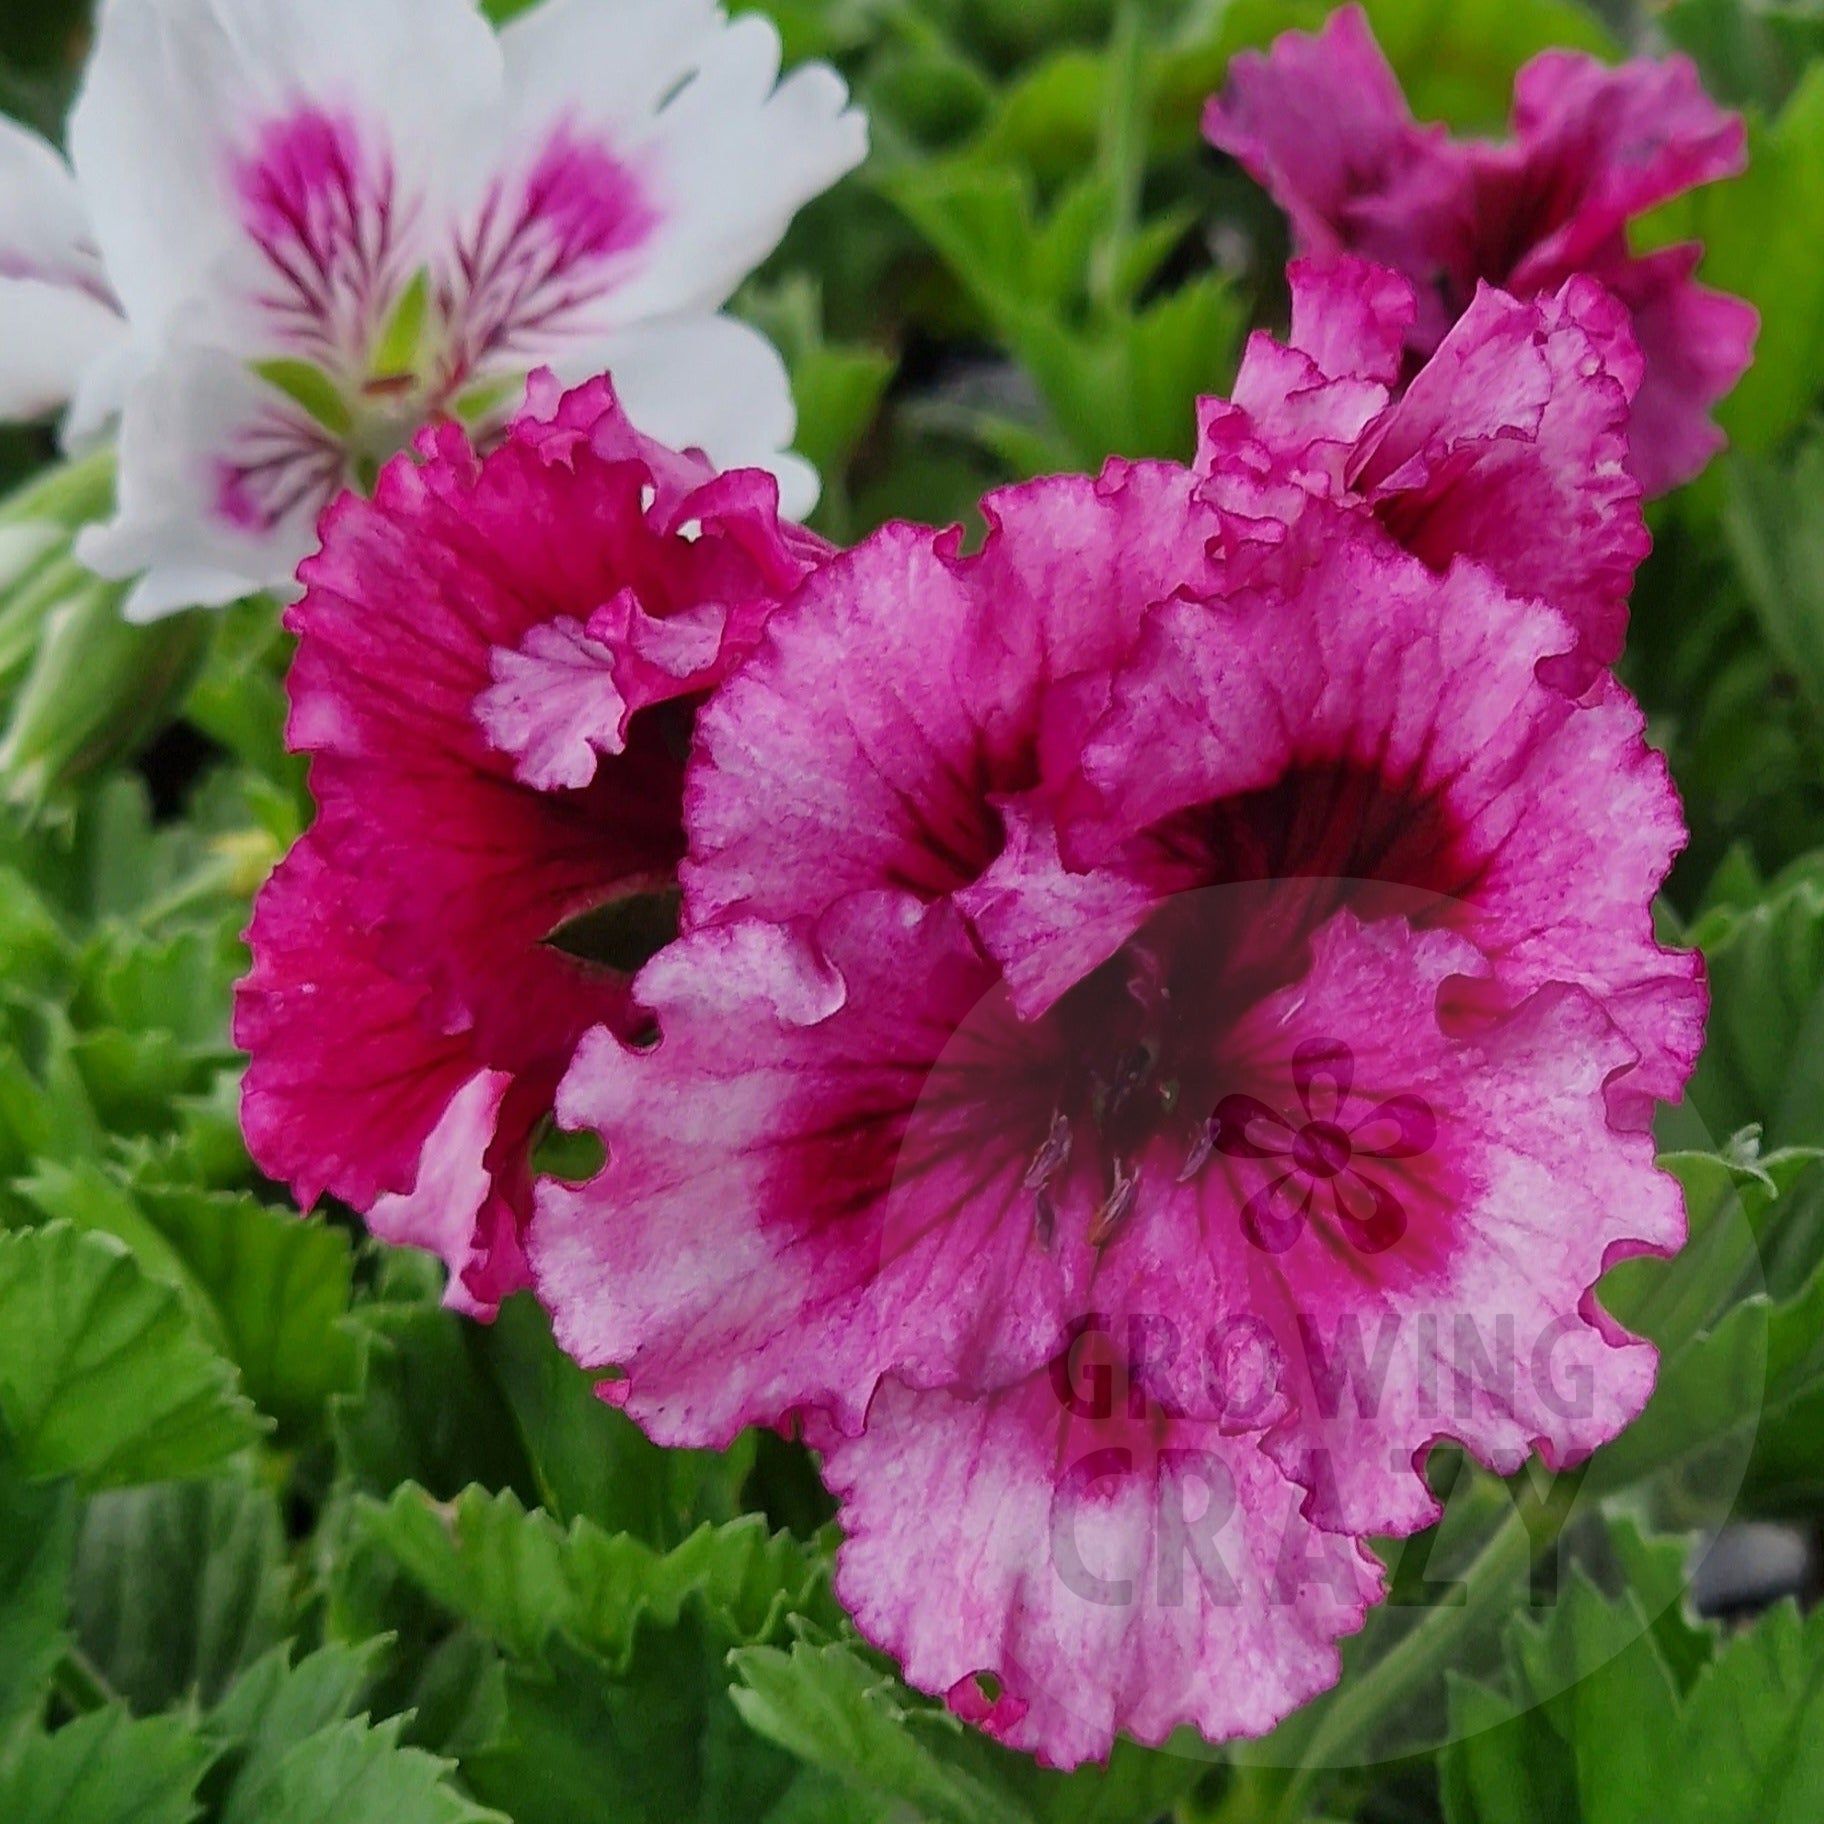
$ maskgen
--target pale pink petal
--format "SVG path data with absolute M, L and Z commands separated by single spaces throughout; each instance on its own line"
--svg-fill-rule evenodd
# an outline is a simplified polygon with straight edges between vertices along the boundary
M 61 284 L 32 278 L 7 276 L 0 267 L 0 321 L 7 329 L 0 347 L 0 421 L 38 419 L 69 403 L 81 390 L 85 378 L 122 346 L 122 325 L 116 313 L 105 304 Z
M 945 1697 L 961 1716 L 1052 1767 L 1105 1757 L 1119 1732 L 1155 1745 L 1184 1723 L 1212 1742 L 1260 1734 L 1337 1679 L 1337 1638 L 1353 1632 L 1382 1590 L 1381 1568 L 1356 1540 L 1317 1530 L 1300 1513 L 1306 1492 L 1279 1472 L 1253 1440 L 1143 1406 L 1134 1418 L 1105 1361 L 1077 1361 L 971 1402 L 887 1383 L 876 1398 L 864 1436 L 836 1442 L 824 1457 L 825 1476 L 843 1504 L 836 1588 L 864 1634 L 898 1658 L 910 1683 Z
M 1331 499 L 1277 473 L 1268 442 L 1247 432 L 1201 475 L 1152 464 L 996 494 L 985 545 L 892 525 L 811 575 L 705 715 L 689 784 L 691 922 L 635 984 L 653 1030 L 585 1041 L 564 1083 L 558 1117 L 601 1135 L 606 1164 L 590 1185 L 542 1187 L 527 1246 L 563 1345 L 662 1443 L 720 1445 L 753 1421 L 801 1427 L 842 1503 L 841 1593 L 864 1630 L 969 1721 L 1064 1765 L 1189 1721 L 1212 1735 L 1260 1731 L 1335 1676 L 1334 1644 L 1380 1587 L 1357 1535 L 1421 1527 L 1435 1512 L 1421 1460 L 1441 1436 L 1509 1471 L 1532 1449 L 1563 1465 L 1615 1434 L 1648 1397 L 1653 1359 L 1602 1314 L 1591 1289 L 1614 1259 L 1679 1243 L 1677 1187 L 1656 1172 L 1646 1119 L 1688 1073 L 1703 1013 L 1695 959 L 1656 946 L 1649 911 L 1683 827 L 1632 700 L 1605 675 L 1573 695 L 1544 673 L 1578 646 L 1571 621 L 1458 553 L 1423 562 L 1358 495 Z M 1547 361 L 1445 411 L 1472 444 L 1542 439 L 1563 374 Z M 1563 329 L 1575 379 L 1628 370 L 1618 325 L 1574 291 L 1513 345 Z M 1389 1379 L 1353 1412 L 1331 1397 L 1354 1340 L 1388 1318 Z M 1294 490 L 1274 538 L 1256 537 L 1211 490 L 1254 459 L 1259 491 Z M 1114 1404 L 1095 1418 L 1058 1392 L 1092 1339 Z M 1424 436 L 1393 465 L 1413 487 L 1427 478 Z
M 1033 1245 L 1028 1125 L 1002 1105 L 1024 1040 L 955 913 L 899 894 L 859 895 L 834 908 L 811 934 L 746 920 L 707 927 L 667 950 L 640 976 L 637 993 L 658 1021 L 657 1045 L 626 1047 L 598 1034 L 582 1046 L 558 1100 L 561 1123 L 600 1133 L 612 1165 L 589 1186 L 542 1186 L 530 1244 L 536 1279 L 565 1348 L 586 1366 L 623 1371 L 603 1388 L 662 1442 L 724 1440 L 751 1422 L 777 1422 L 798 1406 L 823 1408 L 841 1429 L 857 1429 L 881 1373 L 994 1384 L 1044 1361 L 1058 1343 L 1071 1280 L 1084 1270 L 1080 1249 L 1055 1255 Z
M 1414 322 L 1416 306 L 1410 285 L 1398 274 L 1381 265 L 1343 253 L 1328 261 L 1293 260 L 1287 272 L 1291 301 L 1290 345 L 1307 355 L 1327 376 L 1360 378 L 1391 388 L 1400 380 L 1404 347 Z
M 1343 367 L 1352 339 L 1368 337 L 1370 362 L 1384 363 L 1410 318 L 1411 290 L 1386 270 L 1345 259 L 1327 267 L 1293 263 L 1294 347 L 1283 348 L 1261 333 L 1252 338 L 1232 403 L 1201 400 L 1199 467 L 1209 500 L 1221 509 L 1233 575 L 1281 545 L 1308 497 L 1361 503 L 1413 553 L 1440 571 L 1461 557 L 1483 562 L 1512 592 L 1540 597 L 1569 617 L 1581 636 L 1578 653 L 1555 665 L 1554 676 L 1574 694 L 1621 651 L 1631 579 L 1648 546 L 1630 450 L 1629 404 L 1641 382 L 1642 365 L 1624 306 L 1591 279 L 1572 279 L 1553 297 L 1520 301 L 1485 287 L 1399 397 Z M 1321 367 L 1303 345 L 1330 350 Z
M 699 47 L 693 72 L 627 145 L 627 155 L 651 189 L 657 221 L 643 255 L 615 297 L 619 322 L 718 308 L 745 275 L 773 250 L 798 209 L 860 163 L 867 151 L 867 125 L 839 76 L 825 64 L 806 64 L 780 78 L 778 30 L 763 16 L 747 14 L 725 22 Z M 586 0 L 564 0 L 573 19 L 584 14 Z M 589 86 L 583 78 L 580 114 L 589 118 Z
M 494 683 L 476 698 L 475 715 L 493 747 L 516 758 L 515 777 L 542 791 L 582 788 L 593 778 L 600 756 L 617 752 L 624 746 L 625 705 L 613 684 L 612 649 L 590 638 L 582 624 L 566 616 L 531 628 L 517 647 L 495 647 L 489 658 Z
M 1034 1019 L 1115 952 L 1155 909 L 1161 896 L 1160 870 L 1147 868 L 1143 855 L 1131 869 L 1116 864 L 1083 871 L 1066 868 L 1058 851 L 1056 828 L 1040 793 L 999 806 L 1006 837 L 1000 854 L 976 880 L 951 896 L 1002 973 L 1014 1006 L 1023 1018 Z
M 736 909 L 775 917 L 823 907 L 848 888 L 891 885 L 932 897 L 973 881 L 998 854 L 1003 837 L 991 797 L 1024 789 L 1037 779 L 1043 703 L 1061 717 L 1068 679 L 1111 661 L 1132 638 L 1145 607 L 1179 590 L 1209 585 L 1215 571 L 1184 547 L 1187 513 L 1217 534 L 1217 516 L 1194 505 L 1195 478 L 1162 464 L 1112 465 L 1100 480 L 1063 476 L 1004 490 L 984 502 L 990 536 L 976 556 L 959 556 L 956 535 L 895 525 L 814 575 L 771 626 L 769 639 L 704 713 L 689 799 L 691 857 L 684 870 L 689 915 L 698 921 Z M 777 804 L 780 814 L 756 823 L 749 807 L 758 800 Z
M 102 576 L 137 580 L 125 607 L 129 619 L 150 620 L 185 608 L 226 604 L 263 588 L 290 596 L 298 563 L 315 545 L 318 518 L 349 478 L 348 458 L 340 443 L 287 396 L 233 356 L 206 345 L 172 341 L 155 362 L 142 366 L 126 390 L 121 419 L 119 476 L 114 517 L 83 531 L 77 554 Z
M 717 469 L 705 454 L 686 443 L 675 448 L 638 427 L 623 406 L 618 386 L 610 376 L 589 377 L 568 388 L 550 369 L 539 369 L 528 380 L 523 408 L 512 422 L 507 433 L 552 463 L 572 463 L 578 450 L 587 450 L 605 463 L 636 461 L 645 471 L 651 491 L 651 510 L 666 524 L 675 521 L 679 507 L 690 494 L 714 478 Z
M 1283 346 L 1262 331 L 1250 336 L 1233 389 L 1232 406 L 1211 398 L 1200 401 L 1199 471 L 1212 472 L 1247 438 L 1258 438 L 1307 485 L 1328 493 L 1339 487 L 1346 454 L 1388 404 L 1400 374 L 1403 347 L 1415 313 L 1412 289 L 1396 272 L 1343 254 L 1330 260 L 1296 259 L 1287 269 L 1292 301 L 1291 337 Z
M 521 1195 L 516 1201 L 505 1195 L 487 1161 L 500 1133 L 503 1107 L 514 1081 L 508 1073 L 481 1071 L 454 1096 L 425 1145 L 416 1182 L 408 1194 L 387 1193 L 376 1199 L 365 1217 L 372 1233 L 393 1244 L 420 1248 L 443 1259 L 451 1268 L 444 1302 L 474 1317 L 491 1318 L 503 1296 L 529 1283 L 517 1231 L 529 1207 L 529 1174 L 519 1172 Z
M 634 718 L 642 710 L 708 693 L 752 651 L 771 612 L 831 550 L 824 541 L 779 518 L 779 494 L 774 478 L 758 469 L 720 475 L 698 456 L 674 453 L 634 429 L 605 381 L 595 381 L 555 402 L 547 374 L 535 380 L 531 409 L 514 427 L 512 437 L 547 463 L 602 462 L 632 464 L 652 496 L 644 514 L 654 534 L 649 550 L 626 553 L 626 584 L 580 622 L 567 616 L 535 625 L 517 646 L 496 646 L 489 657 L 493 682 L 475 700 L 474 712 L 492 747 L 514 758 L 516 777 L 543 790 L 583 788 L 595 774 L 598 756 L 624 753 Z
M 1632 1060 L 1632 1048 L 1592 999 L 1575 989 L 1544 989 L 1502 1024 L 1452 1040 L 1432 1009 L 1465 959 L 1465 946 L 1441 932 L 1415 938 L 1399 920 L 1362 927 L 1346 912 L 1319 934 L 1304 978 L 1250 1011 L 1230 1039 L 1230 1095 L 1251 1095 L 1298 1131 L 1288 1156 L 1257 1159 L 1218 1143 L 1199 1177 L 1202 1233 L 1235 1237 L 1235 1217 L 1285 1176 L 1304 1209 L 1300 1223 L 1211 1265 L 1219 1283 L 1276 1336 L 1292 1411 L 1273 1428 L 1271 1449 L 1314 1498 L 1308 1510 L 1318 1523 L 1360 1533 L 1411 1532 L 1438 1515 L 1420 1471 L 1432 1441 L 1451 1437 L 1503 1474 L 1538 1449 L 1554 1469 L 1580 1460 L 1637 1416 L 1654 1384 L 1655 1354 L 1596 1310 L 1593 1286 L 1613 1260 L 1644 1251 L 1671 1253 L 1684 1239 L 1678 1185 L 1656 1169 L 1650 1135 L 1618 1132 L 1608 1120 L 1604 1081 Z M 1298 1084 L 1300 1058 L 1342 1051 L 1341 1092 L 1322 1108 Z
M 627 321 L 615 303 L 662 218 L 650 184 L 611 137 L 583 129 L 567 115 L 531 128 L 488 182 L 438 266 L 436 285 L 451 337 L 450 362 L 464 377 L 554 363 L 597 345 L 605 333 Z
M 356 0 L 319 0 L 307 9 L 283 0 L 109 0 L 71 124 L 72 157 L 111 280 L 140 338 L 154 343 L 176 323 L 217 336 L 245 357 L 292 351 L 343 357 L 376 325 L 411 274 L 423 265 L 488 110 L 498 105 L 502 68 L 492 33 L 468 0 L 396 0 L 380 9 Z

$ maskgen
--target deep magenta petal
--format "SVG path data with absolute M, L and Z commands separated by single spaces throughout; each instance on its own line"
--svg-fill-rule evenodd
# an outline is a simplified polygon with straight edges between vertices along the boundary
M 474 1068 L 461 1034 L 444 1034 L 426 1019 L 424 987 L 395 979 L 379 965 L 371 937 L 349 908 L 343 882 L 308 837 L 295 846 L 261 891 L 248 934 L 254 967 L 236 989 L 234 1042 L 252 1055 L 243 1085 L 242 1117 L 249 1148 L 266 1174 L 291 1185 L 306 1209 L 326 1191 L 359 1208 L 385 1193 L 411 1190 L 428 1137 Z
M 1715 301 L 1688 282 L 1697 256 L 1628 255 L 1629 224 L 1660 203 L 1741 170 L 1746 156 L 1742 121 L 1710 102 L 1689 59 L 1637 60 L 1612 68 L 1582 54 L 1548 50 L 1516 77 L 1512 140 L 1502 144 L 1454 139 L 1414 124 L 1359 8 L 1339 10 L 1316 35 L 1286 33 L 1266 51 L 1235 58 L 1226 88 L 1208 104 L 1204 131 L 1259 179 L 1287 213 L 1297 250 L 1326 261 L 1357 254 L 1405 275 L 1415 290 L 1405 338 L 1415 362 L 1436 352 L 1488 284 L 1522 299 L 1558 297 L 1572 279 L 1597 278 L 1629 308 L 1646 369 L 1631 435 L 1630 468 L 1650 495 L 1696 474 L 1721 440 L 1708 413 L 1746 369 L 1753 317 L 1737 300 Z M 1335 363 L 1348 342 L 1339 334 L 1325 353 L 1301 326 L 1295 303 L 1293 341 L 1335 374 L 1375 371 L 1376 362 Z
M 1201 407 L 1199 463 L 1208 497 L 1262 558 L 1281 548 L 1307 499 L 1337 501 L 1371 513 L 1402 545 L 1441 573 L 1462 557 L 1483 563 L 1514 594 L 1538 597 L 1566 615 L 1580 634 L 1580 650 L 1554 665 L 1553 676 L 1575 695 L 1622 650 L 1631 580 L 1649 545 L 1630 455 L 1631 406 L 1642 387 L 1642 362 L 1624 305 L 1590 278 L 1572 278 L 1554 295 L 1521 300 L 1485 286 L 1398 397 L 1346 363 L 1381 361 L 1374 335 L 1358 357 L 1349 353 L 1356 324 L 1374 321 L 1380 350 L 1411 320 L 1411 290 L 1393 274 L 1354 259 L 1327 267 L 1293 263 L 1293 347 L 1284 349 L 1258 333 L 1250 343 L 1232 405 L 1206 400 Z
M 754 645 L 768 613 L 824 551 L 821 542 L 778 524 L 771 477 L 719 476 L 700 458 L 666 450 L 633 430 L 604 380 L 565 395 L 541 376 L 528 414 L 485 456 L 445 424 L 383 470 L 371 502 L 345 496 L 324 519 L 322 549 L 304 568 L 305 595 L 286 617 L 300 640 L 290 679 L 292 746 L 308 754 L 318 820 L 262 897 L 251 933 L 255 970 L 242 989 L 236 1035 L 250 1052 L 246 1126 L 257 1158 L 308 1200 L 327 1186 L 367 1216 L 377 1233 L 434 1249 L 452 1267 L 451 1299 L 483 1313 L 528 1278 L 518 1235 L 532 1209 L 531 1149 L 579 1038 L 599 1025 L 632 1039 L 650 1020 L 631 1000 L 632 960 L 551 941 L 581 917 L 635 904 L 662 918 L 682 852 L 683 759 L 694 706 Z

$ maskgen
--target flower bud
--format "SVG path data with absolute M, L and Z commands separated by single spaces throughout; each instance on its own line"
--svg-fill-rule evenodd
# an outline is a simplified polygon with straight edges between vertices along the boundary
M 28 669 L 48 616 L 85 587 L 89 573 L 73 558 L 72 547 L 75 530 L 108 512 L 112 499 L 114 468 L 112 451 L 104 451 L 41 473 L 0 503 L 0 702 L 11 696 Z
M 121 614 L 128 585 L 96 579 L 77 569 L 69 587 L 43 616 L 41 634 L 0 736 L 0 788 L 10 801 L 38 808 L 94 768 L 132 751 L 166 718 L 192 682 L 206 645 L 208 621 L 195 612 L 146 625 L 128 624 Z

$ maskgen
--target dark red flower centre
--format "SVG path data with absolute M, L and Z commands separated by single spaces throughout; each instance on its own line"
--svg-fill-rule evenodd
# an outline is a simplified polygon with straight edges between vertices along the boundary
M 1036 1145 L 1025 1178 L 1042 1241 L 1055 1224 L 1059 1192 L 1071 1173 L 1088 1173 L 1095 1198 L 1089 1238 L 1100 1245 L 1143 1212 L 1140 1161 L 1155 1147 L 1177 1161 L 1180 1180 L 1197 1178 L 1216 1151 L 1272 1162 L 1296 1186 L 1356 1185 L 1364 1159 L 1412 1157 L 1430 1114 L 1400 1106 L 1401 1085 L 1363 1086 L 1368 1099 L 1347 1112 L 1352 1049 L 1339 1038 L 1334 1059 L 1250 1056 L 1236 1035 L 1252 1007 L 1302 979 L 1313 933 L 1344 908 L 1365 922 L 1396 916 L 1427 925 L 1460 916 L 1477 871 L 1444 805 L 1368 768 L 1339 762 L 1297 769 L 1272 787 L 1180 813 L 1148 837 L 1181 887 L 1116 954 L 1062 997 L 1040 1024 L 1046 1062 L 1034 1078 Z M 1404 1225 L 1384 1207 L 1349 1230 L 1358 1243 L 1386 1245 Z M 1389 1155 L 1379 1144 L 1387 1120 L 1408 1120 Z M 1373 1111 L 1391 1096 L 1395 1111 L 1369 1134 Z M 1226 1128 L 1246 1137 L 1240 1144 L 1225 1144 Z M 1235 1126 L 1235 1104 L 1254 1110 Z M 1288 1236 L 1304 1217 L 1282 1224 Z

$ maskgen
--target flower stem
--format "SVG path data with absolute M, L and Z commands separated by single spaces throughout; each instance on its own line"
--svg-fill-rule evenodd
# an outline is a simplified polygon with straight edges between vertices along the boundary
M 1299 1818 L 1313 1782 L 1329 1768 L 1346 1763 L 1370 1745 L 1383 1722 L 1404 1706 L 1419 1689 L 1442 1671 L 1462 1644 L 1476 1637 L 1487 1622 L 1508 1613 L 1512 1580 L 1525 1573 L 1543 1544 L 1520 1510 L 1511 1510 L 1477 1554 L 1464 1580 L 1464 1602 L 1431 1606 L 1366 1675 L 1339 1687 L 1334 1700 L 1325 1707 L 1281 1799 L 1277 1816 L 1287 1820 Z

